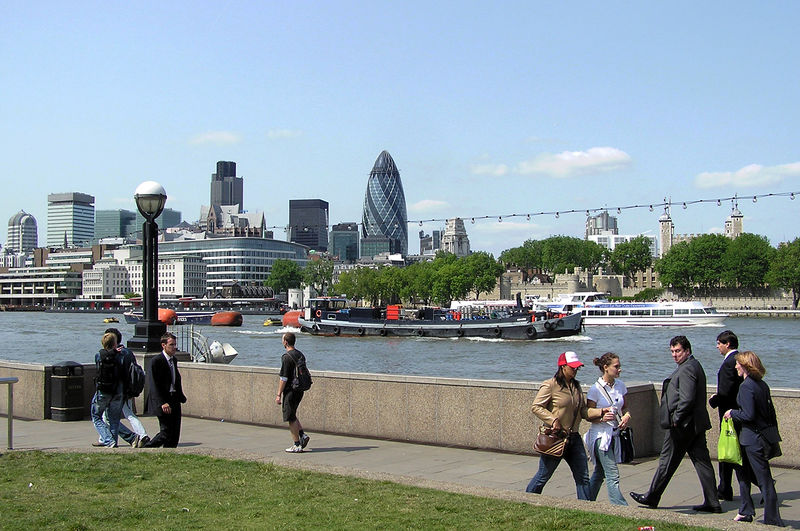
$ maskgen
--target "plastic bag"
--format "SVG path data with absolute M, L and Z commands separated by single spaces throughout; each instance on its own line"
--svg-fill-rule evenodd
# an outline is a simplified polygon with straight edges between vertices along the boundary
M 741 449 L 738 441 L 738 437 L 734 428 L 732 419 L 727 419 L 723 418 L 721 424 L 721 429 L 718 444 L 718 461 L 742 465 Z

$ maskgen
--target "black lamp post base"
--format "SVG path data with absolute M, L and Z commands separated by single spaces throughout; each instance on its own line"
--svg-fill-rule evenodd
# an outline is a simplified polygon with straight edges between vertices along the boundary
M 135 324 L 135 329 L 134 336 L 128 342 L 128 348 L 139 351 L 150 352 L 158 352 L 162 350 L 161 343 L 161 336 L 165 333 L 167 329 L 165 324 L 159 321 L 141 321 Z

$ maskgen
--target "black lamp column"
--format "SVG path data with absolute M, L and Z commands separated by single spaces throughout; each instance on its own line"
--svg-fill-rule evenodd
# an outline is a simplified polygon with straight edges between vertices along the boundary
M 134 337 L 128 341 L 128 348 L 150 352 L 157 352 L 161 350 L 160 338 L 166 331 L 166 325 L 158 320 L 157 312 L 158 306 L 158 226 L 155 220 L 163 210 L 167 197 L 162 186 L 152 181 L 147 181 L 136 188 L 135 198 L 138 210 L 146 218 L 143 227 L 143 258 L 142 269 L 143 313 L 142 320 L 136 323 Z

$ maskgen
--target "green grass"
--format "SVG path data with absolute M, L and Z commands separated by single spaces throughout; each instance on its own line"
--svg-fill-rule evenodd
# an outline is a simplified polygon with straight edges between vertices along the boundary
M 654 523 L 601 514 L 534 506 L 521 503 L 483 498 L 395 484 L 284 468 L 270 464 L 218 459 L 202 456 L 150 452 L 134 454 L 11 452 L 0 456 L 0 528 L 5 529 L 242 529 L 458 529 L 632 529 Z M 692 529 L 681 525 L 657 522 L 658 530 Z

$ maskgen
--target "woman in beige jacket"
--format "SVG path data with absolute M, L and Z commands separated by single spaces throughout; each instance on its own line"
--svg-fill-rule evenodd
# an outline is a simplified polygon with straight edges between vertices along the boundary
M 554 376 L 541 384 L 531 409 L 533 413 L 542 420 L 545 425 L 566 430 L 569 434 L 562 457 L 554 457 L 544 454 L 540 455 L 539 469 L 528 485 L 525 491 L 539 494 L 562 460 L 566 460 L 572 472 L 576 485 L 577 499 L 590 500 L 587 457 L 583 443 L 578 432 L 578 428 L 581 418 L 591 421 L 596 419 L 613 420 L 614 415 L 610 408 L 589 408 L 579 382 L 575 379 L 578 369 L 583 366 L 574 352 L 569 351 L 561 354 L 558 361 L 558 370 Z

